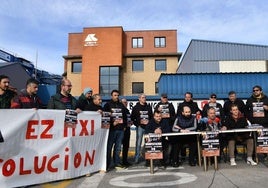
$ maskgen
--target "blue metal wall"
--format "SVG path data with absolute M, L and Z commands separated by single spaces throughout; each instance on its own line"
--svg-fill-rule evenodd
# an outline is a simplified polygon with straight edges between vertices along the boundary
M 185 92 L 189 91 L 193 93 L 195 99 L 208 99 L 211 93 L 216 93 L 218 97 L 223 99 L 228 97 L 228 92 L 232 90 L 236 91 L 239 98 L 247 99 L 252 93 L 252 87 L 255 85 L 259 85 L 263 87 L 263 92 L 268 94 L 268 73 L 201 73 L 203 74 L 194 73 L 192 74 L 161 74 L 159 81 L 159 93 L 167 93 L 170 99 L 183 99 Z

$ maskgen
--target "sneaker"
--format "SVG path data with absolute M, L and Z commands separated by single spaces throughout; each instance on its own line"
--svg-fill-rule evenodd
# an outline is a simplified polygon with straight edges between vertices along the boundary
M 230 165 L 232 166 L 236 166 L 237 165 L 234 158 L 231 158 L 230 161 Z
M 116 164 L 118 165 L 115 165 L 115 169 L 118 170 L 126 169 L 126 167 L 120 164 Z
M 253 166 L 257 165 L 257 163 L 252 160 L 254 159 L 250 158 L 247 158 L 247 164 L 249 164 Z

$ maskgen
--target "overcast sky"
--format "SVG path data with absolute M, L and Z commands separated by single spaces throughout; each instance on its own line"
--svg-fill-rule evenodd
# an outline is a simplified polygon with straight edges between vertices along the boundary
M 60 74 L 63 72 L 63 55 L 67 55 L 68 33 L 82 32 L 84 27 L 122 26 L 125 31 L 134 30 L 149 30 L 176 29 L 178 34 L 178 52 L 185 52 L 186 49 L 191 39 L 214 40 L 218 41 L 268 45 L 268 4 L 266 0 L 3 0 L 0 4 L 0 49 L 6 50 L 35 63 L 37 58 L 37 68 L 53 73 Z

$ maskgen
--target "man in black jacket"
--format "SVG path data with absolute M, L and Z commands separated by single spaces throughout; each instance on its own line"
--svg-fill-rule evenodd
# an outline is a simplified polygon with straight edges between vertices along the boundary
M 131 119 L 136 127 L 136 142 L 135 155 L 134 160 L 135 164 L 138 164 L 139 163 L 139 159 L 141 155 L 141 147 L 143 136 L 145 132 L 145 128 L 148 124 L 150 120 L 153 117 L 152 110 L 151 106 L 146 103 L 146 98 L 145 94 L 141 94 L 140 96 L 139 94 L 139 102 L 133 107 L 131 115 Z
M 171 132 L 171 128 L 168 122 L 163 120 L 161 112 L 157 110 L 155 110 L 153 115 L 153 119 L 150 120 L 148 125 L 146 126 L 145 131 L 146 134 L 152 133 L 156 134 L 160 134 L 167 133 Z M 169 142 L 164 138 L 166 137 L 162 137 L 161 141 L 162 141 L 163 158 L 161 161 L 161 165 L 165 167 L 166 167 L 167 163 L 167 160 L 169 156 L 168 149 Z
M 119 91 L 114 89 L 111 93 L 111 100 L 107 102 L 104 106 L 104 111 L 109 112 L 111 112 L 111 116 L 109 133 L 107 147 L 107 169 L 109 169 L 112 167 L 111 164 L 111 158 L 112 148 L 113 150 L 113 160 L 115 168 L 124 168 L 124 166 L 122 166 L 120 158 L 121 146 L 123 140 L 124 134 L 125 124 L 127 120 L 127 117 L 124 105 L 119 101 Z
M 246 116 L 251 123 L 254 124 L 259 124 L 265 127 L 266 129 L 268 126 L 268 97 L 263 93 L 262 88 L 262 87 L 257 85 L 253 87 L 253 93 L 251 97 L 247 99 L 246 106 Z
M 225 102 L 223 107 L 224 111 L 224 115 L 227 116 L 231 115 L 230 113 L 231 107 L 230 109 L 231 105 L 236 104 L 238 107 L 239 111 L 243 114 L 245 114 L 245 108 L 246 110 L 245 104 L 241 99 L 237 98 L 236 93 L 235 91 L 230 91 L 228 94 L 228 98 Z

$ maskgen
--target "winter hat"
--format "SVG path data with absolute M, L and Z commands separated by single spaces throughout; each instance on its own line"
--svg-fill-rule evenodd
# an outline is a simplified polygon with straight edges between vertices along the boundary
M 86 95 L 88 93 L 93 91 L 92 88 L 88 87 L 84 89 L 83 94 Z

